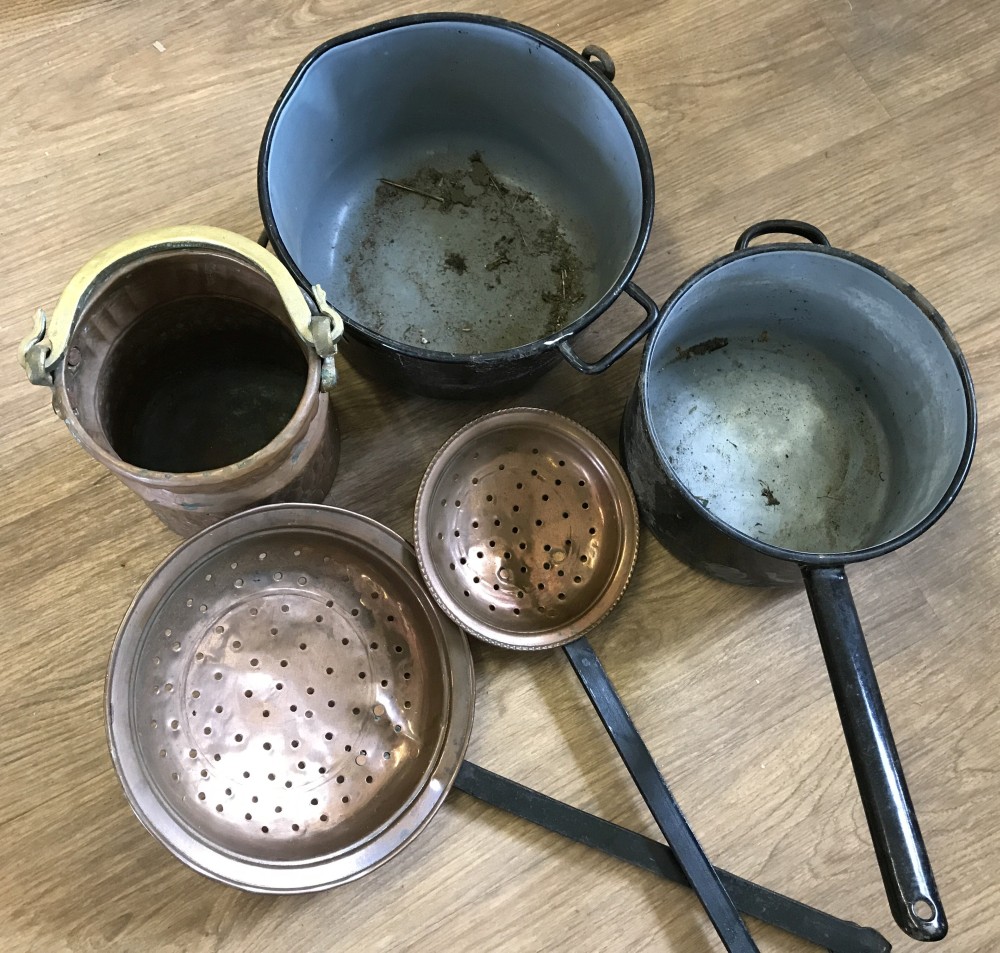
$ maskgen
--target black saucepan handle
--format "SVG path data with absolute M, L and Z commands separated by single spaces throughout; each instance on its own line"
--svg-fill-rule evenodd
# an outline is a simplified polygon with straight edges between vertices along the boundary
M 601 373 L 614 363 L 645 336 L 656 322 L 658 315 L 656 303 L 640 288 L 631 281 L 624 286 L 624 291 L 644 308 L 646 315 L 643 321 L 605 355 L 597 361 L 589 362 L 580 357 L 572 347 L 571 343 L 575 336 L 596 319 L 597 315 L 572 333 L 558 342 L 558 347 L 564 358 L 575 368 L 583 373 L 590 374 Z
M 741 919 L 716 870 L 710 863 L 665 782 L 587 638 L 580 638 L 564 646 L 564 650 L 654 818 L 673 850 L 675 856 L 728 951 L 732 953 L 757 953 L 758 949 Z
M 947 934 L 947 923 L 906 783 L 873 667 L 843 566 L 831 567 L 803 567 L 803 573 L 880 869 L 893 917 L 906 934 L 922 941 L 940 940 Z
M 465 760 L 461 765 L 455 783 L 457 789 L 482 801 L 550 831 L 684 886 L 691 886 L 670 847 L 558 800 Z M 742 912 L 834 953 L 890 953 L 891 944 L 874 929 L 841 919 L 718 868 L 718 876 L 736 905 Z
M 754 239 L 766 234 L 789 234 L 796 235 L 816 244 L 830 247 L 830 242 L 819 228 L 807 222 L 790 219 L 775 219 L 762 221 L 747 228 L 739 237 L 735 245 L 735 251 L 741 251 L 747 248 Z

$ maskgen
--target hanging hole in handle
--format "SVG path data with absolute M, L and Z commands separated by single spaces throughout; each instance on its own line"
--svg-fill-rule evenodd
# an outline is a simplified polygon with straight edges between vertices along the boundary
M 938 911 L 934 903 L 927 898 L 922 896 L 917 898 L 910 903 L 910 910 L 917 919 L 924 922 L 932 922 L 936 919 Z
M 745 250 L 753 240 L 763 235 L 774 234 L 789 234 L 803 238 L 814 244 L 830 247 L 831 244 L 822 231 L 817 227 L 804 221 L 788 219 L 763 220 L 748 227 L 738 238 L 735 245 L 735 251 Z
M 593 44 L 588 44 L 582 51 L 582 56 L 592 67 L 603 75 L 609 82 L 613 82 L 616 72 L 616 68 L 613 60 L 609 53 L 601 47 Z

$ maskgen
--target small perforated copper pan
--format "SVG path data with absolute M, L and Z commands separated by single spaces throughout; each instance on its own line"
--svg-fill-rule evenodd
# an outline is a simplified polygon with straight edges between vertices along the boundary
M 479 417 L 454 434 L 435 455 L 423 476 L 415 508 L 414 537 L 420 568 L 438 604 L 453 620 L 477 638 L 505 648 L 536 650 L 562 646 L 645 800 L 728 949 L 736 951 L 756 950 L 750 935 L 671 794 L 652 757 L 584 634 L 608 615 L 626 589 L 637 554 L 638 515 L 629 480 L 611 450 L 586 429 L 564 416 L 534 408 L 514 408 Z
M 473 671 L 467 641 L 427 595 L 412 548 L 394 533 L 364 516 L 331 507 L 295 504 L 262 507 L 220 522 L 184 543 L 151 575 L 128 610 L 113 647 L 107 684 L 106 713 L 112 758 L 132 808 L 145 827 L 187 865 L 218 880 L 252 891 L 282 893 L 318 890 L 360 877 L 395 855 L 425 826 L 447 795 L 464 756 L 473 717 Z
M 485 641 L 513 649 L 546 649 L 566 644 L 594 627 L 610 612 L 626 588 L 637 555 L 638 515 L 628 479 L 608 448 L 584 428 L 566 417 L 538 409 L 514 409 L 483 416 L 460 430 L 438 452 L 423 478 L 416 505 L 415 540 L 422 570 L 442 608 L 458 624 Z

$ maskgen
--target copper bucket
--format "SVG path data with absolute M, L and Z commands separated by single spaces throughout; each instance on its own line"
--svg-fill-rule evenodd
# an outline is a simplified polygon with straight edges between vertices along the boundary
M 328 394 L 336 379 L 333 361 L 343 324 L 317 285 L 310 303 L 275 257 L 244 236 L 207 226 L 160 229 L 131 237 L 103 251 L 80 270 L 65 289 L 50 320 L 40 309 L 33 334 L 21 345 L 20 358 L 31 382 L 52 388 L 52 406 L 84 449 L 143 499 L 168 528 L 187 536 L 239 511 L 267 502 L 322 501 L 331 487 L 339 458 L 339 436 Z

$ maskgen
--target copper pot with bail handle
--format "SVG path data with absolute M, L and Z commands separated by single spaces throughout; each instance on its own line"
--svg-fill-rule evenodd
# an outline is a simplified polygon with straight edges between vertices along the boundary
M 51 388 L 53 408 L 82 447 L 140 497 L 167 526 L 181 535 L 189 535 L 229 515 L 262 503 L 292 501 L 320 502 L 330 490 L 339 460 L 339 433 L 328 394 L 337 380 L 334 360 L 344 325 L 317 285 L 308 296 L 274 256 L 246 237 L 205 225 L 158 229 L 128 238 L 100 252 L 71 279 L 50 318 L 38 310 L 33 332 L 21 345 L 19 357 L 31 382 Z
M 643 519 L 667 548 L 694 567 L 731 583 L 783 585 L 805 582 L 893 917 L 907 934 L 923 941 L 944 938 L 947 924 L 845 572 L 846 564 L 883 555 L 911 541 L 930 527 L 956 498 L 971 465 L 976 435 L 976 408 L 971 376 L 957 343 L 938 312 L 907 282 L 866 258 L 832 247 L 821 231 L 807 222 L 763 221 L 742 233 L 734 252 L 708 265 L 685 282 L 666 303 L 645 350 L 640 375 L 622 418 L 622 451 Z M 795 234 L 808 241 L 749 246 L 754 238 L 772 233 Z

